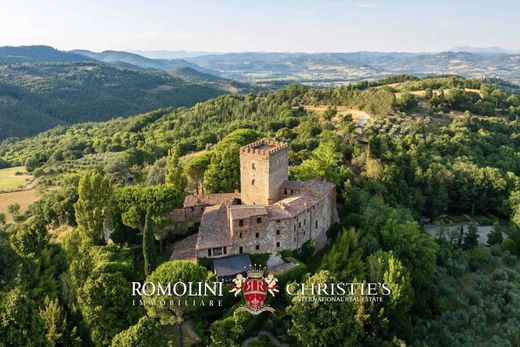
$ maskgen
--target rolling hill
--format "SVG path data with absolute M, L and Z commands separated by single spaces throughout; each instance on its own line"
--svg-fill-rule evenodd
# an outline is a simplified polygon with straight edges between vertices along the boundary
M 15 64 L 0 64 L 0 140 L 11 136 L 22 137 L 27 136 L 43 131 L 59 124 L 71 124 L 80 122 L 106 120 L 116 117 L 128 115 L 163 107 L 191 106 L 196 103 L 227 92 L 213 85 L 184 80 L 161 72 L 146 72 L 126 69 L 95 62 L 55 62 L 47 63 L 26 62 Z
M 266 85 L 281 81 L 287 83 L 299 82 L 311 85 L 336 85 L 366 79 L 371 79 L 398 74 L 412 74 L 420 76 L 433 75 L 454 74 L 470 77 L 498 78 L 511 82 L 520 83 L 520 54 L 497 52 L 456 52 L 427 53 L 369 52 L 335 53 L 259 53 L 252 52 L 205 55 L 185 58 L 189 61 L 201 67 L 215 71 L 219 76 L 241 81 L 255 82 Z

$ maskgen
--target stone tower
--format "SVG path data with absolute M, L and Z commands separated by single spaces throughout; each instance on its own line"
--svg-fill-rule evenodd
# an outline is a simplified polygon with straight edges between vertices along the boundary
M 288 180 L 288 148 L 287 144 L 281 142 L 261 140 L 241 147 L 240 158 L 241 186 L 241 200 L 243 204 L 250 205 L 267 205 L 272 204 L 278 201 L 280 197 L 280 188 L 284 181 Z

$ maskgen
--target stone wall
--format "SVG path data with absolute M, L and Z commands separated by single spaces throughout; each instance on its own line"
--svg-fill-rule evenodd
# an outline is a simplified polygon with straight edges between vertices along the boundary
M 242 150 L 240 154 L 241 188 L 241 199 L 243 204 L 250 205 L 269 205 L 279 200 L 279 188 L 288 178 L 288 153 L 287 148 L 280 148 L 279 150 L 271 152 L 247 150 Z

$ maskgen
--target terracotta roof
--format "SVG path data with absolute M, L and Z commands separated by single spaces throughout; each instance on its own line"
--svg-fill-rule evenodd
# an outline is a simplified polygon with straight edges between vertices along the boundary
M 189 236 L 182 240 L 175 243 L 173 249 L 170 259 L 182 260 L 186 260 L 196 262 L 197 257 L 196 256 L 196 252 L 195 248 L 197 240 L 198 234 L 193 235 Z
M 283 189 L 291 189 L 300 190 L 304 188 L 305 182 L 288 180 L 283 183 L 282 184 L 280 188 Z
M 291 218 L 292 217 L 290 213 L 278 205 L 274 204 L 276 205 L 270 205 L 266 207 L 268 211 L 268 216 L 269 220 L 278 220 L 282 219 Z
M 269 213 L 268 212 L 265 206 L 245 205 L 232 205 L 234 206 L 230 206 L 230 210 L 232 219 L 242 219 L 249 218 L 255 216 L 267 215 Z
M 220 205 L 217 205 L 206 208 L 202 216 L 197 239 L 196 250 L 216 247 L 230 246 L 232 244 L 228 228 L 227 217 L 227 207 L 225 203 Z
M 288 180 L 283 183 L 280 188 L 284 189 L 284 188 L 288 189 L 299 190 L 311 190 L 317 193 L 322 193 L 327 194 L 331 190 L 335 188 L 335 185 L 332 183 L 318 179 L 314 179 L 307 181 L 294 181 Z
M 327 197 L 331 190 L 335 189 L 335 185 L 329 182 L 318 180 L 320 179 L 315 179 L 303 182 L 291 181 L 286 181 L 282 186 L 283 188 L 299 190 L 297 194 L 288 197 L 275 203 L 271 209 L 272 209 L 273 220 L 294 217 L 322 201 Z M 282 211 L 274 209 L 277 205 Z
M 235 192 L 233 193 L 220 193 L 212 194 L 190 195 L 186 196 L 184 202 L 184 207 L 191 207 L 204 205 L 205 206 L 218 205 L 224 203 L 230 202 L 235 199 L 240 199 L 240 193 Z

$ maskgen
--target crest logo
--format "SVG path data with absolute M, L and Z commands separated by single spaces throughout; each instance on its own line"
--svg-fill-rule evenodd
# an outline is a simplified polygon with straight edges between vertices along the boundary
M 246 304 L 239 307 L 235 312 L 246 311 L 252 314 L 257 315 L 265 311 L 274 312 L 275 310 L 264 303 L 268 293 L 275 297 L 275 292 L 279 292 L 277 282 L 279 281 L 270 272 L 265 278 L 264 275 L 265 270 L 257 267 L 251 267 L 249 271 L 247 271 L 247 276 L 245 279 L 242 274 L 238 274 L 233 281 L 233 287 L 230 291 L 236 296 L 243 293 Z

